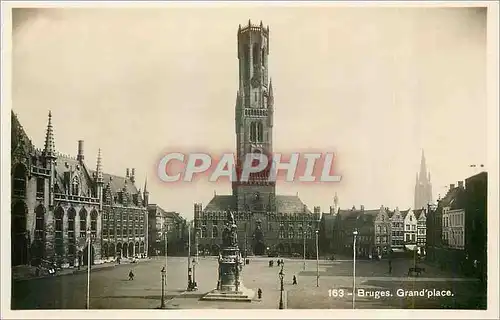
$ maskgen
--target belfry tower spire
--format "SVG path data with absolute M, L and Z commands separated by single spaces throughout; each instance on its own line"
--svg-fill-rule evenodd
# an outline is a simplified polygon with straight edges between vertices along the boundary
M 269 156 L 273 150 L 273 117 L 274 99 L 272 85 L 268 72 L 269 40 L 269 27 L 264 27 L 264 23 L 254 24 L 249 20 L 246 26 L 239 26 L 237 35 L 238 45 L 239 77 L 239 86 L 237 94 L 235 122 L 237 166 L 242 166 L 248 154 L 265 154 Z M 233 193 L 237 198 L 237 210 L 244 210 L 245 194 L 250 193 L 245 197 L 252 200 L 249 206 L 259 211 L 264 205 L 262 199 L 275 198 L 269 195 L 275 192 L 275 182 L 268 182 L 265 173 L 250 176 L 248 182 L 233 182 Z

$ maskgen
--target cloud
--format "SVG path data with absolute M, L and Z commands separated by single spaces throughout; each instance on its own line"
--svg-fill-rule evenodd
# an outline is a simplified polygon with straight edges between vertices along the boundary
M 419 169 L 420 153 L 424 147 L 436 188 L 467 177 L 470 163 L 482 163 L 486 160 L 485 20 L 484 11 L 464 8 L 431 9 L 312 7 L 223 7 L 214 8 L 169 7 L 162 9 L 52 9 L 18 12 L 15 19 L 18 26 L 14 35 L 13 62 L 13 107 L 36 144 L 42 147 L 47 111 L 52 110 L 58 151 L 76 154 L 77 140 L 85 139 L 87 158 L 92 168 L 99 146 L 103 151 L 104 169 L 110 173 L 123 175 L 126 167 L 135 167 L 139 175 L 153 175 L 161 152 L 180 145 L 194 149 L 206 146 L 215 150 L 235 150 L 234 117 L 235 94 L 238 89 L 238 67 L 236 37 L 237 25 L 247 23 L 249 17 L 270 26 L 270 69 L 275 95 L 274 151 L 293 150 L 312 147 L 338 151 L 338 169 L 343 175 L 343 183 L 311 187 L 295 184 L 278 184 L 279 193 L 295 194 L 299 190 L 301 198 L 311 207 L 318 204 L 327 209 L 336 190 L 344 207 L 362 204 L 366 207 L 395 206 L 404 207 L 413 204 L 414 175 Z M 150 182 L 151 198 L 168 210 L 176 210 L 191 216 L 193 202 L 208 203 L 215 189 L 219 193 L 230 193 L 230 186 L 205 183 L 172 187 Z

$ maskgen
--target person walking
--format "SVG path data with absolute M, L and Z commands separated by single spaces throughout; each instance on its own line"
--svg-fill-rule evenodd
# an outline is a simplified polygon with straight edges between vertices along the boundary
M 295 275 L 293 277 L 293 285 L 297 285 L 297 279 Z
M 389 270 L 389 274 L 393 273 L 392 272 L 392 259 L 389 259 L 388 262 Z
M 132 270 L 130 270 L 129 275 L 129 280 L 134 280 L 134 274 Z

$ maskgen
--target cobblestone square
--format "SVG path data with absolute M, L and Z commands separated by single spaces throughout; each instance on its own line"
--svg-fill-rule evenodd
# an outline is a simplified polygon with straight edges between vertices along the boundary
M 419 277 L 408 277 L 406 273 L 411 261 L 397 261 L 393 263 L 393 272 L 389 276 L 386 261 L 357 261 L 356 288 L 371 291 L 377 290 L 382 291 L 388 290 L 395 296 L 377 299 L 373 297 L 356 297 L 355 308 L 485 308 L 485 297 L 478 295 L 479 283 L 474 279 L 455 278 L 426 265 L 426 272 Z M 250 258 L 250 264 L 243 268 L 243 282 L 246 287 L 256 291 L 260 288 L 263 292 L 262 298 L 249 302 L 204 301 L 199 299 L 205 294 L 215 288 L 217 280 L 217 261 L 215 257 L 201 257 L 194 273 L 200 290 L 186 293 L 187 277 L 187 257 L 169 257 L 166 296 L 166 309 L 237 309 L 241 308 L 256 309 L 278 309 L 280 295 L 280 283 L 278 275 L 281 268 L 276 265 L 269 267 L 269 258 Z M 352 296 L 347 296 L 352 290 L 352 261 L 346 260 L 334 261 L 321 260 L 319 266 L 319 287 L 316 286 L 316 260 L 307 260 L 305 272 L 302 260 L 284 259 L 284 307 L 290 309 L 352 308 Z M 161 258 L 142 262 L 137 264 L 124 264 L 92 272 L 91 277 L 91 296 L 90 303 L 92 309 L 159 309 L 161 296 L 161 270 L 165 260 Z M 35 279 L 13 282 L 12 309 L 84 309 L 86 300 L 86 273 Z M 431 298 L 413 297 L 400 298 L 396 296 L 396 289 L 413 290 L 429 289 L 450 290 L 454 297 Z M 328 289 L 344 289 L 344 297 L 329 297 Z M 130 270 L 134 271 L 135 279 L 130 281 L 127 276 Z M 298 285 L 292 285 L 293 275 L 297 275 Z

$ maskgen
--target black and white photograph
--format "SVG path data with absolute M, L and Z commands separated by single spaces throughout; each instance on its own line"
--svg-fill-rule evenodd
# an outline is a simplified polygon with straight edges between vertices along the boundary
M 193 317 L 214 317 L 221 308 L 237 317 L 334 317 L 383 316 L 370 310 L 403 311 L 387 317 L 441 317 L 441 310 L 456 310 L 455 317 L 498 318 L 498 99 L 498 69 L 497 37 L 494 49 L 490 39 L 498 35 L 498 2 L 431 3 L 293 2 L 131 2 L 47 3 L 2 3 L 2 318 L 58 317 L 74 309 L 78 317 L 111 318 L 104 310 L 117 312 L 112 318 L 185 317 L 176 312 L 193 311 Z

